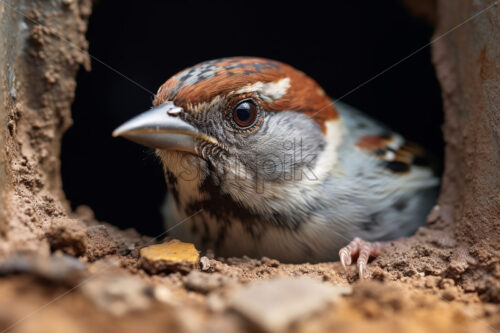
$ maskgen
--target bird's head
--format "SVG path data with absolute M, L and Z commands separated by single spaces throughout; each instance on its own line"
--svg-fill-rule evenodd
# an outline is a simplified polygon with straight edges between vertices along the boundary
M 257 184 L 259 180 L 270 185 L 294 180 L 298 176 L 321 177 L 317 174 L 306 175 L 319 170 L 317 163 L 335 162 L 335 150 L 331 150 L 326 157 L 321 157 L 328 145 L 336 145 L 340 139 L 338 114 L 330 99 L 315 81 L 303 73 L 283 63 L 267 59 L 247 57 L 233 57 L 203 62 L 180 72 L 169 79 L 159 89 L 152 109 L 130 120 L 115 130 L 114 136 L 121 136 L 141 144 L 155 148 L 167 171 L 174 173 L 175 177 L 189 176 L 192 172 L 184 169 L 194 167 L 204 174 L 217 178 L 218 186 L 225 187 L 228 192 L 248 193 L 247 181 Z

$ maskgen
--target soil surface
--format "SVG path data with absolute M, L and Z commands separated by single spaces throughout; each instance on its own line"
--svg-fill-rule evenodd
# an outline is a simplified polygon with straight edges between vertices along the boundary
M 75 234 L 82 230 L 66 230 L 58 235 L 71 241 L 48 256 L 32 252 L 18 253 L 7 258 L 0 266 L 0 332 L 107 332 L 111 331 L 136 332 L 162 332 L 168 330 L 179 332 L 316 332 L 325 331 L 362 332 L 368 329 L 373 332 L 495 332 L 500 330 L 500 305 L 497 300 L 498 292 L 488 289 L 481 292 L 468 289 L 470 279 L 477 279 L 469 268 L 475 265 L 470 253 L 457 251 L 456 245 L 445 230 L 423 228 L 412 238 L 395 244 L 369 264 L 371 278 L 360 282 L 354 266 L 344 270 L 339 262 L 293 265 L 266 258 L 214 258 L 212 253 L 203 253 L 196 267 L 151 273 L 142 268 L 139 249 L 160 242 L 140 235 L 133 230 L 122 231 L 112 226 L 94 221 L 90 208 L 80 207 L 74 217 L 86 224 L 86 248 L 75 257 L 75 250 L 81 246 Z

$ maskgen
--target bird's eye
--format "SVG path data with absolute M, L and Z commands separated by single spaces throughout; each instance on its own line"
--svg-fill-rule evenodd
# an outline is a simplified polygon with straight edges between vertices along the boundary
M 233 115 L 232 115 L 234 123 L 241 129 L 246 129 L 252 127 L 256 122 L 258 114 L 258 110 L 256 105 L 251 101 L 244 101 L 237 104 L 233 110 Z

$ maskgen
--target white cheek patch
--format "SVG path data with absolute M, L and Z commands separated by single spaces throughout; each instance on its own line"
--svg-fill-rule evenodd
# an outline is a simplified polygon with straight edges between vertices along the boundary
M 290 86 L 290 79 L 287 77 L 274 82 L 270 82 L 266 83 L 260 81 L 246 86 L 236 91 L 237 94 L 249 93 L 253 93 L 259 96 L 263 101 L 267 102 L 271 102 L 281 98 L 286 94 Z

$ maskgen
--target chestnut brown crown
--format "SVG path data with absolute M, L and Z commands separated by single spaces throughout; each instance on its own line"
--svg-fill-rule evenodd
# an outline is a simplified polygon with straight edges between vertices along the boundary
M 242 100 L 251 98 L 258 101 L 259 105 L 263 110 L 276 112 L 283 111 L 292 111 L 304 113 L 318 123 L 324 133 L 325 129 L 325 122 L 338 118 L 338 114 L 330 99 L 315 81 L 302 72 L 286 64 L 276 61 L 262 58 L 248 57 L 230 57 L 203 62 L 178 73 L 166 81 L 159 89 L 154 102 L 155 107 L 171 100 L 176 105 L 183 108 L 187 112 L 199 112 L 200 106 L 213 101 L 217 98 L 231 101 L 229 105 L 235 105 Z M 263 98 L 255 98 L 259 91 L 259 87 L 263 89 L 267 88 L 271 92 Z M 272 87 L 269 83 L 275 83 L 277 87 Z

